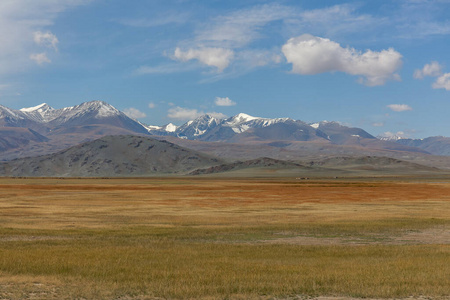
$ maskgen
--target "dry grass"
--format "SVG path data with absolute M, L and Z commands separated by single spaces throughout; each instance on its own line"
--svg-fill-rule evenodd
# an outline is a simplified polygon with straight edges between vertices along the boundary
M 431 182 L 411 180 L 399 181 L 321 180 L 309 181 L 281 180 L 169 179 L 0 179 L 0 299 L 51 299 L 184 298 L 268 298 L 273 297 L 333 295 L 338 296 L 397 298 L 424 295 L 443 299 L 450 296 L 448 281 L 450 277 L 450 181 Z

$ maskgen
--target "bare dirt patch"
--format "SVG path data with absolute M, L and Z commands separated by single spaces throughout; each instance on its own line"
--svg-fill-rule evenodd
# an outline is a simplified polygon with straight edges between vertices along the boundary
M 368 236 L 364 238 L 354 237 L 326 237 L 300 236 L 288 237 L 257 241 L 258 243 L 275 244 L 309 245 L 382 245 L 407 245 L 430 244 L 450 245 L 450 228 L 439 227 L 441 228 L 436 228 L 417 230 L 410 232 L 405 232 L 398 236 L 386 236 L 381 234 Z

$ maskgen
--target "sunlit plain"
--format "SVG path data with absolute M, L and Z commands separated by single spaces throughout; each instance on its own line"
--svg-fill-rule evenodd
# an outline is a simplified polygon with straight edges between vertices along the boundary
M 0 298 L 15 299 L 38 297 L 49 299 L 70 299 L 77 298 L 98 299 L 127 297 L 136 299 L 165 298 L 206 298 L 210 299 L 326 296 L 400 298 L 421 295 L 438 299 L 450 296 L 448 281 L 450 277 L 450 181 L 445 178 L 420 179 L 416 178 L 392 179 L 316 179 L 312 180 L 282 179 L 164 178 L 143 179 L 0 179 Z

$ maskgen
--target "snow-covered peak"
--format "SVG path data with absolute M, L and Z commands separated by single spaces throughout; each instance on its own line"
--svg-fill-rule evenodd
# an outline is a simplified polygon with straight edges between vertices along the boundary
M 223 123 L 223 119 L 219 119 L 209 114 L 205 114 L 193 120 L 189 121 L 181 126 L 175 129 L 177 136 L 182 138 L 185 137 L 192 138 L 190 137 L 196 138 L 203 135 L 211 130 L 216 127 Z
M 209 114 L 204 114 L 191 121 L 189 121 L 180 127 L 180 128 L 189 127 L 187 126 L 204 127 L 208 127 L 217 125 L 223 121 L 220 119 L 218 119 L 213 116 Z
M 23 119 L 23 117 L 19 110 L 17 111 L 4 106 L 0 105 L 0 117 L 6 117 L 6 116 L 11 118 L 18 119 Z
M 162 127 L 163 129 L 164 130 L 168 132 L 174 132 L 176 131 L 178 127 L 175 125 L 171 123 L 168 124 Z
M 254 117 L 244 113 L 240 113 L 228 119 L 227 120 L 227 124 L 231 125 L 238 124 L 260 119 L 262 119 L 258 117 Z
M 43 103 L 37 106 L 25 108 L 20 109 L 21 112 L 25 114 L 31 119 L 35 121 L 43 123 L 48 122 L 55 118 L 57 115 L 53 112 L 55 112 L 55 109 L 51 107 L 47 104 Z
M 308 125 L 314 128 L 314 129 L 318 129 L 320 126 L 327 125 L 343 125 L 338 122 L 332 121 L 330 121 L 324 120 L 319 122 L 309 123 Z
M 393 134 L 391 135 L 382 134 L 384 135 L 379 135 L 378 134 L 377 139 L 385 141 L 395 141 L 403 139 L 405 139 L 406 138 L 398 135 Z
M 100 118 L 116 116 L 121 115 L 120 111 L 111 105 L 103 101 L 96 101 L 98 100 L 94 101 L 86 102 L 72 108 L 72 110 L 76 111 L 76 112 L 80 111 L 84 113 L 85 112 L 92 112 L 96 111 L 96 115 L 95 118 Z
M 49 104 L 43 103 L 42 104 L 32 107 L 24 108 L 20 109 L 20 111 L 28 113 L 38 111 L 36 112 L 42 113 L 46 111 L 53 110 L 53 108 L 48 105 Z

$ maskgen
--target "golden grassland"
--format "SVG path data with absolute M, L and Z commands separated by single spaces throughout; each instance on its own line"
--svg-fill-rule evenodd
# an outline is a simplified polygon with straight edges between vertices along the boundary
M 450 300 L 450 180 L 446 178 L 425 179 L 405 178 L 395 179 L 318 179 L 301 181 L 292 179 L 154 178 L 114 179 L 0 179 L 0 299 L 148 299 L 157 298 L 184 299 L 275 298 L 330 296 L 386 298 L 426 297 Z

